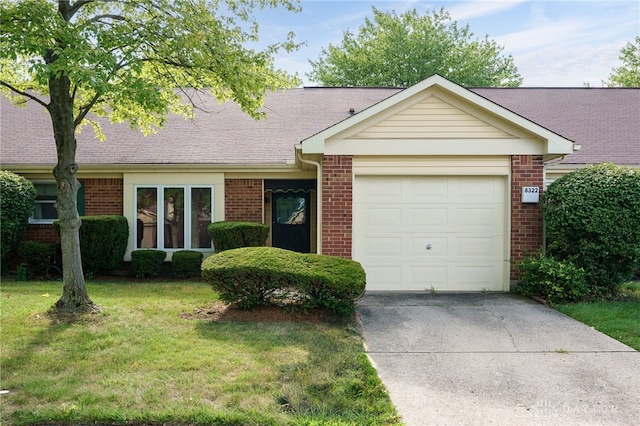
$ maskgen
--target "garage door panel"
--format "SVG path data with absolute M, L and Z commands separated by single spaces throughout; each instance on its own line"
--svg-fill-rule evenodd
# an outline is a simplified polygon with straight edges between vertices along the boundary
M 449 252 L 449 238 L 446 236 L 438 236 L 417 235 L 408 237 L 406 237 L 410 240 L 411 248 L 407 254 L 412 256 L 427 257 L 431 260 L 446 260 Z M 426 246 L 430 246 L 429 250 Z
M 429 267 L 425 266 L 413 267 L 410 268 L 410 273 L 412 280 L 411 290 L 424 291 L 434 289 L 434 290 L 443 289 L 446 285 L 447 281 L 447 268 L 446 264 L 441 266 L 435 266 Z
M 366 270 L 367 290 L 391 290 L 395 289 L 399 290 L 403 290 L 403 281 L 402 266 L 398 265 L 399 266 L 368 266 Z
M 504 290 L 506 279 L 506 255 L 507 181 L 506 177 L 486 176 L 457 177 L 453 176 L 407 176 L 397 177 L 375 176 L 356 176 L 354 188 L 354 259 L 361 262 L 367 273 L 367 288 L 382 290 L 420 290 L 461 291 Z
M 472 291 L 485 290 L 500 291 L 503 289 L 502 282 L 502 272 L 498 265 L 482 264 L 474 265 L 456 265 L 452 270 L 453 279 L 457 284 L 455 290 L 465 291 Z
M 474 258 L 493 259 L 499 258 L 502 254 L 497 250 L 503 246 L 499 243 L 502 236 L 489 236 L 485 237 L 475 236 L 454 236 L 455 251 L 460 258 Z
M 421 231 L 428 229 L 441 230 L 448 227 L 448 219 L 450 215 L 448 206 L 416 206 L 405 208 L 407 214 L 406 227 L 408 227 L 407 232 L 412 230 Z
M 363 247 L 364 253 L 367 257 L 383 256 L 388 257 L 392 256 L 397 258 L 402 251 L 403 239 L 400 235 L 395 236 L 383 237 L 365 237 L 363 240 L 364 243 Z

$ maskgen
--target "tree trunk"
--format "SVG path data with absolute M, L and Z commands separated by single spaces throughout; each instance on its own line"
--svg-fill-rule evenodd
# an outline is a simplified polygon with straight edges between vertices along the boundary
M 78 167 L 75 160 L 76 149 L 75 128 L 73 109 L 73 99 L 70 94 L 70 83 L 68 78 L 63 75 L 58 77 L 51 76 L 49 81 L 50 97 L 49 111 L 52 121 L 57 153 L 57 164 L 53 171 L 57 184 L 57 200 L 55 206 L 58 213 L 62 252 L 63 279 L 64 283 L 62 296 L 54 305 L 57 310 L 61 311 L 84 312 L 98 310 L 87 294 L 81 259 L 81 254 L 79 240 L 79 230 L 81 223 L 77 208 L 77 192 L 80 184 L 76 177 Z

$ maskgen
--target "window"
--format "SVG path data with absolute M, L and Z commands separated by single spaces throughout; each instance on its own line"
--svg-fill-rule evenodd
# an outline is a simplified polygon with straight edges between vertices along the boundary
M 211 242 L 207 232 L 207 227 L 212 221 L 213 186 L 165 185 L 135 187 L 136 205 L 136 222 L 135 233 L 136 249 L 148 248 L 170 250 L 193 249 L 211 250 Z
M 57 199 L 57 185 L 55 181 L 49 181 L 45 182 L 33 182 L 37 192 L 34 210 L 29 220 L 29 223 L 38 224 L 50 224 L 58 218 L 58 213 L 54 206 Z M 77 202 L 77 207 L 79 215 L 84 215 L 84 185 L 81 184 L 78 189 Z
M 37 192 L 34 210 L 29 220 L 30 223 L 51 223 L 58 218 L 58 213 L 54 206 L 57 198 L 57 186 L 55 182 L 39 182 L 41 183 L 33 182 Z

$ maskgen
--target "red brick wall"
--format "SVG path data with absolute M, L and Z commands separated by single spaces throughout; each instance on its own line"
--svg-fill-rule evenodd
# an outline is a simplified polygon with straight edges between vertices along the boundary
M 85 198 L 84 207 L 84 215 L 99 215 L 110 214 L 123 215 L 123 179 L 119 178 L 91 178 L 89 179 L 80 179 L 84 189 Z M 46 242 L 60 242 L 52 224 L 29 224 L 24 237 L 25 240 L 32 240 Z
M 262 179 L 225 179 L 225 220 L 244 221 L 263 223 L 263 215 L 264 195 L 262 183 Z
M 352 193 L 353 187 L 352 156 L 332 156 L 323 156 L 322 169 L 322 254 L 348 258 L 352 257 Z
M 512 175 L 511 196 L 511 271 L 510 276 L 511 280 L 518 280 L 518 274 L 514 262 L 520 260 L 524 254 L 533 252 L 541 248 L 543 244 L 543 228 L 542 213 L 539 204 L 522 204 L 521 199 L 521 188 L 527 186 L 539 187 L 542 192 L 544 180 L 542 156 L 519 155 L 511 157 L 511 171 Z
M 93 178 L 89 179 L 80 179 L 81 182 L 84 187 L 85 195 L 85 210 L 84 214 L 88 216 L 103 215 L 111 214 L 116 215 L 123 215 L 123 179 L 119 178 Z

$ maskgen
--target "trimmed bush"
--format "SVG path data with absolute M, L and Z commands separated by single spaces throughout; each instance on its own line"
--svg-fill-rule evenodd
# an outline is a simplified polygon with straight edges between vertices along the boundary
M 617 295 L 621 284 L 632 277 L 635 271 L 640 268 L 640 170 L 607 164 L 586 167 L 568 174 L 551 184 L 542 197 L 542 206 L 546 225 L 547 253 L 557 259 L 570 262 L 584 269 L 589 287 L 594 296 L 609 297 Z
M 131 257 L 132 257 L 131 268 L 134 274 L 138 278 L 151 277 L 155 277 L 159 275 L 161 269 L 167 254 L 167 252 L 160 250 L 137 250 L 132 252 Z
M 34 209 L 36 196 L 36 189 L 32 182 L 20 176 L 8 171 L 0 171 L 0 260 L 4 272 L 6 263 L 4 258 L 8 252 L 16 248 L 21 236 L 27 228 L 28 219 Z
M 537 296 L 545 299 L 552 303 L 568 303 L 582 301 L 590 297 L 589 287 L 586 281 L 586 275 L 584 269 L 575 266 L 569 262 L 556 260 L 552 257 L 538 256 L 526 258 L 516 264 L 521 275 L 515 290 L 526 296 Z
M 62 270 L 61 259 L 60 245 L 53 243 L 33 241 L 22 241 L 18 247 L 18 254 L 23 270 L 26 274 L 26 279 L 40 279 L 46 276 L 48 267 L 55 266 Z
M 115 215 L 102 215 L 100 216 L 81 216 L 82 224 L 79 231 L 80 245 L 83 269 L 86 274 L 93 274 L 107 272 L 116 269 L 121 266 L 126 251 L 129 233 L 129 228 L 127 219 L 123 216 Z M 54 227 L 60 235 L 59 221 L 55 220 Z
M 269 226 L 264 224 L 249 222 L 229 221 L 213 222 L 208 226 L 207 230 L 213 244 L 216 252 L 245 247 L 249 247 L 264 246 L 269 234 Z
M 174 252 L 171 260 L 173 276 L 180 278 L 199 277 L 201 274 L 201 265 L 203 257 L 203 253 L 201 252 L 186 250 Z
M 243 308 L 253 308 L 259 305 L 269 303 L 283 294 L 305 307 L 324 307 L 345 315 L 353 312 L 355 301 L 365 292 L 365 271 L 359 263 L 351 260 L 314 254 L 306 254 L 270 247 L 250 247 L 231 250 L 216 254 L 204 260 L 202 267 L 202 275 L 225 302 L 234 303 Z

